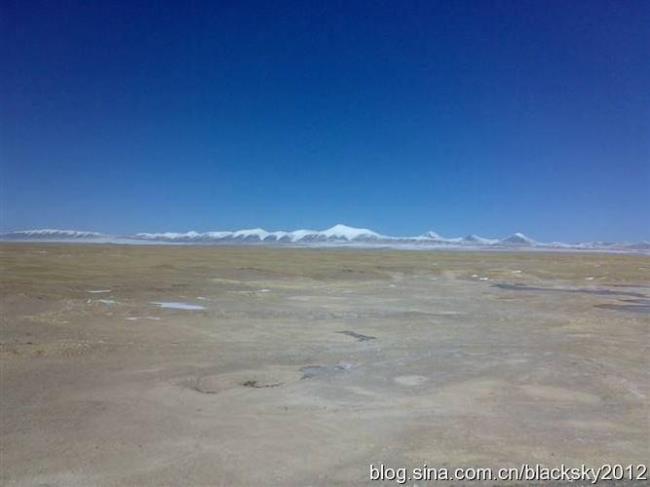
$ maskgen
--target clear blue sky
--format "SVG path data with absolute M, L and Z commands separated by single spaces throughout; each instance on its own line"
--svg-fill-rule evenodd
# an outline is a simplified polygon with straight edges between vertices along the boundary
M 395 1 L 257 2 L 33 1 L 5 0 L 1 9 L 1 230 L 52 227 L 113 232 L 232 229 L 259 226 L 269 229 L 324 228 L 339 222 L 392 234 L 418 234 L 430 229 L 445 235 L 482 234 L 499 237 L 519 230 L 541 240 L 650 240 L 650 1 Z

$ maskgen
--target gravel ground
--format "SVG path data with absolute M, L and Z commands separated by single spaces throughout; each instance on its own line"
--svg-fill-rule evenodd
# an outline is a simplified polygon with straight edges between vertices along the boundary
M 474 466 L 639 464 L 650 460 L 649 341 L 650 258 L 600 254 L 417 252 L 210 247 L 30 245 L 0 245 L 1 295 L 0 484 L 14 486 L 106 486 L 371 485 L 368 466 Z

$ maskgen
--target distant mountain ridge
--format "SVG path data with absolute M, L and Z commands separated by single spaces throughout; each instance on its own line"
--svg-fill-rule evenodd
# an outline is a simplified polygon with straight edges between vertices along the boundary
M 430 231 L 418 236 L 402 237 L 383 235 L 369 229 L 352 227 L 340 224 L 321 231 L 304 229 L 289 231 L 269 231 L 259 228 L 231 231 L 138 233 L 131 235 L 110 235 L 97 232 L 71 230 L 45 229 L 18 231 L 0 234 L 0 241 L 39 241 L 136 244 L 150 243 L 203 244 L 254 244 L 310 246 L 376 246 L 412 248 L 454 248 L 483 249 L 514 248 L 547 249 L 645 251 L 650 249 L 650 242 L 626 243 L 614 243 L 592 242 L 569 244 L 559 242 L 547 243 L 538 242 L 521 233 L 516 233 L 501 239 L 482 237 L 472 234 L 465 237 L 445 238 L 435 232 Z
M 23 237 L 29 239 L 46 239 L 55 238 L 78 239 L 100 238 L 104 236 L 103 234 L 97 232 L 72 230 L 50 229 L 36 229 L 32 230 L 18 231 L 0 234 L 0 238 L 7 239 L 19 238 Z

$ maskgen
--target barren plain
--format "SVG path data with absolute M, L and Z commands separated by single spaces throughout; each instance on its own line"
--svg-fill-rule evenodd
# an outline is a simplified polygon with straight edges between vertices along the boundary
M 508 466 L 522 464 L 639 464 L 650 460 L 650 313 L 650 258 L 641 256 L 574 253 L 432 252 L 159 246 L 8 244 L 0 246 L 1 285 L 0 484 L 11 486 L 156 486 L 369 485 L 369 465 L 410 466 Z

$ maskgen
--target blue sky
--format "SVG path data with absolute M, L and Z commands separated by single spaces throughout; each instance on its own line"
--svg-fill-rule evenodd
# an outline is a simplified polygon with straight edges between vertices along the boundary
M 340 222 L 389 234 L 418 234 L 431 229 L 445 235 L 480 234 L 499 237 L 519 230 L 541 240 L 650 240 L 650 1 L 600 1 L 244 2 L 81 2 L 3 2 L 0 107 L 0 230 L 52 227 L 113 232 L 234 229 L 260 226 L 269 229 L 324 228 Z

